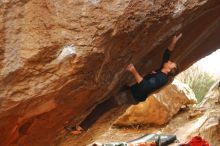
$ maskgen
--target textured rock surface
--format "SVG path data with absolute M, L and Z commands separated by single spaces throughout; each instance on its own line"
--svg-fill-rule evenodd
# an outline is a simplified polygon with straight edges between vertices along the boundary
M 114 93 L 124 84 L 132 81 L 130 75 L 123 70 L 129 62 L 133 62 L 142 73 L 146 73 L 158 67 L 162 53 L 169 38 L 177 31 L 182 31 L 184 35 L 173 55 L 173 59 L 177 60 L 180 65 L 182 70 L 200 58 L 219 48 L 220 44 L 218 40 L 220 36 L 220 23 L 219 18 L 220 4 L 219 0 L 195 0 L 191 1 L 181 0 L 158 0 L 154 1 L 140 0 L 61 0 L 57 1 L 53 0 L 4 0 L 0 2 L 0 122 L 0 145 L 44 146 L 53 145 L 57 145 L 64 135 L 63 130 L 64 122 L 69 121 L 76 123 L 82 120 L 97 103 Z M 75 49 L 77 55 L 70 55 L 60 60 L 57 59 L 63 48 L 68 45 L 72 45 Z M 70 68 L 74 71 L 69 72 Z
M 177 80 L 173 80 L 175 81 L 171 84 L 165 87 L 164 89 L 157 93 L 150 95 L 146 101 L 136 105 L 130 107 L 122 116 L 118 118 L 114 124 L 114 125 L 119 126 L 145 125 L 148 124 L 162 125 L 166 123 L 176 114 L 177 114 L 181 107 L 185 105 L 191 104 L 195 104 L 196 102 L 197 101 L 193 92 L 186 84 L 184 84 Z

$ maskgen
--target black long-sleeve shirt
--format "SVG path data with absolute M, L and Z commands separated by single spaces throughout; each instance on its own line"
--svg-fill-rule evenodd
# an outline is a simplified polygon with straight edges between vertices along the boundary
M 163 55 L 163 57 L 161 65 L 159 69 L 155 71 L 157 72 L 155 73 L 151 73 L 144 76 L 142 81 L 131 86 L 131 91 L 133 96 L 136 100 L 142 102 L 140 101 L 145 101 L 148 95 L 154 91 L 160 88 L 165 85 L 168 81 L 168 75 L 162 72 L 161 71 L 162 68 L 164 63 L 168 61 L 171 55 L 171 51 L 170 51 L 167 49 L 166 49 Z

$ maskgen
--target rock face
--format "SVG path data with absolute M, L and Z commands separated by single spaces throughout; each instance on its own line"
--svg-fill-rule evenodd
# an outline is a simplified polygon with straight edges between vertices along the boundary
M 76 123 L 82 120 L 97 103 L 106 98 L 112 94 L 117 94 L 117 90 L 126 83 L 132 81 L 131 77 L 124 69 L 129 62 L 133 62 L 137 68 L 142 73 L 146 73 L 158 67 L 160 62 L 158 59 L 162 54 L 168 40 L 176 31 L 181 31 L 184 35 L 173 54 L 173 59 L 179 63 L 183 70 L 202 57 L 219 48 L 220 44 L 218 40 L 220 36 L 220 0 L 195 0 L 191 1 L 181 0 L 158 0 L 154 1 L 140 0 L 58 0 L 2 0 L 0 4 L 0 119 L 0 145 L 44 146 L 53 145 L 57 145 L 64 135 L 63 131 L 66 121 L 70 121 Z
M 137 124 L 144 125 L 149 124 L 162 125 L 167 123 L 180 109 L 183 105 L 194 104 L 197 102 L 197 101 L 193 92 L 186 84 L 184 84 L 177 80 L 174 80 L 174 82 L 164 88 L 160 92 L 150 95 L 146 101 L 136 105 L 130 107 L 122 116 L 118 118 L 114 124 L 114 125 L 119 126 L 126 126 L 139 125 Z

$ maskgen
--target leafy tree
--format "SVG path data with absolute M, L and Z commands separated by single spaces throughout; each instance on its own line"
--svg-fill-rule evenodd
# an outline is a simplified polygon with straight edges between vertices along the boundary
M 193 90 L 198 101 L 198 103 L 202 101 L 203 98 L 208 91 L 211 86 L 215 81 L 214 76 L 213 76 L 210 74 L 201 69 L 198 64 L 194 64 L 189 68 L 178 75 L 176 78 L 184 83 L 189 85 L 189 87 Z

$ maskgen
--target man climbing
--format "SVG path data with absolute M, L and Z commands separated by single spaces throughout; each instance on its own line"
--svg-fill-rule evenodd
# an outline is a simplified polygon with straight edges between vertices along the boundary
M 154 91 L 164 86 L 168 81 L 169 77 L 171 77 L 175 76 L 178 72 L 178 68 L 176 63 L 169 60 L 171 55 L 171 53 L 175 47 L 176 44 L 178 40 L 182 37 L 182 33 L 181 32 L 178 36 L 174 36 L 171 42 L 168 46 L 164 53 L 162 62 L 160 67 L 158 70 L 154 71 L 153 70 L 151 74 L 148 74 L 143 77 L 138 73 L 133 64 L 129 64 L 127 68 L 127 70 L 131 72 L 135 79 L 137 83 L 131 86 L 131 92 L 134 98 L 138 101 L 145 101 L 147 96 Z
M 86 130 L 90 128 L 93 123 L 95 123 L 98 118 L 106 112 L 111 109 L 118 106 L 126 104 L 136 104 L 139 102 L 145 101 L 149 94 L 150 94 L 158 89 L 159 89 L 168 83 L 169 77 L 174 77 L 178 72 L 178 68 L 176 63 L 169 60 L 171 55 L 171 53 L 175 47 L 178 40 L 182 37 L 182 33 L 181 33 L 177 36 L 175 35 L 172 39 L 170 43 L 164 53 L 161 65 L 159 69 L 153 72 L 142 77 L 135 68 L 133 64 L 129 64 L 126 69 L 133 75 L 136 81 L 136 83 L 125 90 L 118 96 L 113 96 L 109 98 L 103 102 L 97 105 L 93 111 L 77 126 L 70 127 L 70 126 L 65 127 L 66 130 L 71 131 L 72 134 L 80 134 L 81 132 Z

